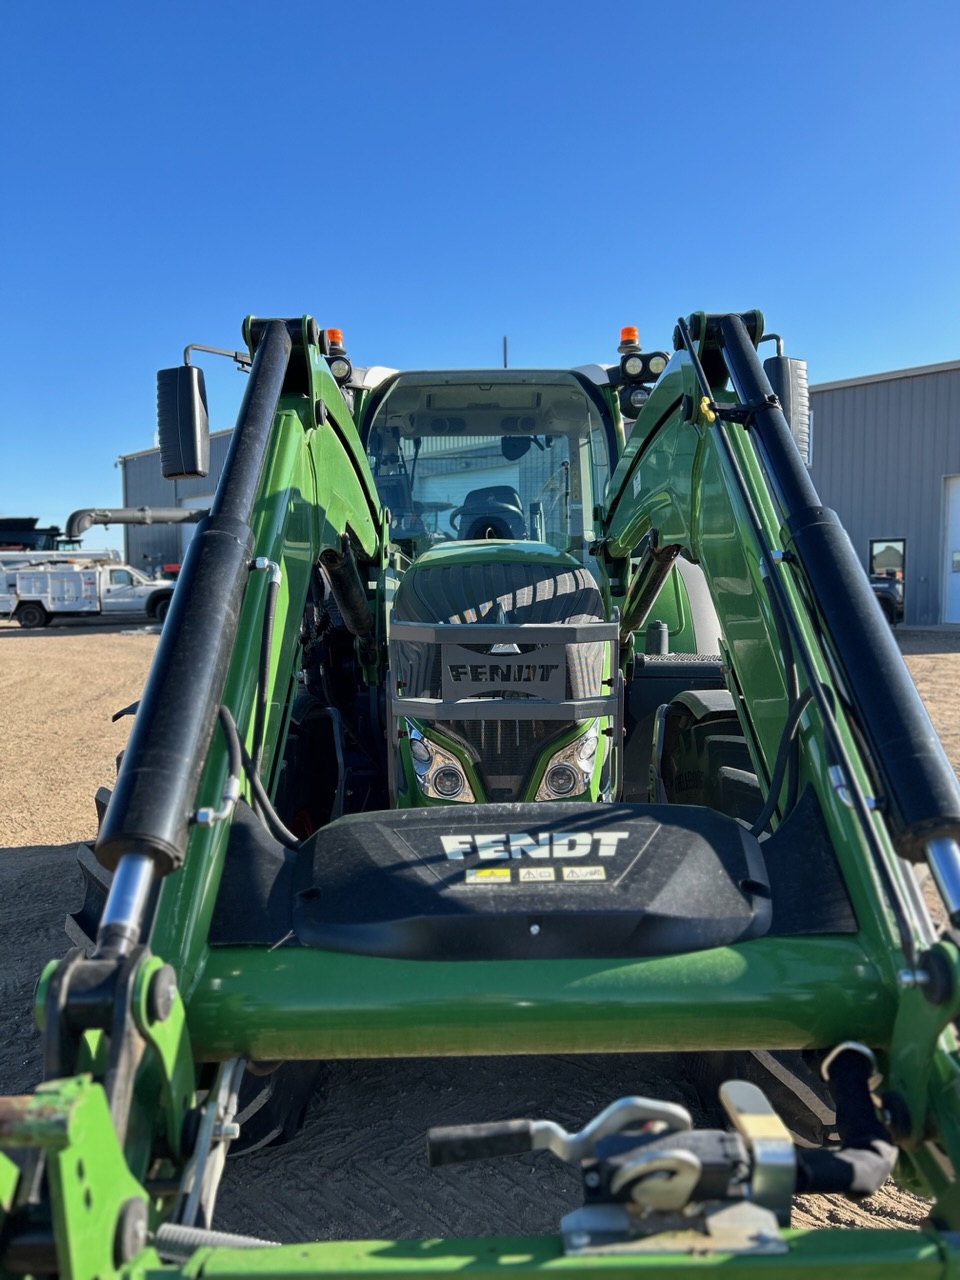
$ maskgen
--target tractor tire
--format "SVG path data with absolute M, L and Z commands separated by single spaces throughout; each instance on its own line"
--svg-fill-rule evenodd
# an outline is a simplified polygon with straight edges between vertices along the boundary
M 827 1148 L 837 1145 L 835 1106 L 828 1086 L 823 1083 L 811 1057 L 798 1051 L 724 1051 L 689 1055 L 686 1078 L 694 1091 L 704 1124 L 725 1126 L 727 1122 L 719 1103 L 719 1087 L 725 1080 L 744 1080 L 760 1088 L 790 1132 L 795 1142 L 805 1148 Z
M 22 628 L 33 629 L 45 627 L 49 621 L 49 615 L 42 605 L 31 602 L 20 605 L 15 616 L 17 621 Z
M 309 1061 L 286 1061 L 264 1074 L 256 1074 L 248 1069 L 244 1074 L 240 1088 L 236 1120 L 240 1126 L 240 1136 L 232 1141 L 228 1151 L 229 1157 L 242 1157 L 266 1147 L 281 1146 L 293 1140 L 303 1125 L 308 1107 L 318 1090 L 322 1077 L 322 1063 Z

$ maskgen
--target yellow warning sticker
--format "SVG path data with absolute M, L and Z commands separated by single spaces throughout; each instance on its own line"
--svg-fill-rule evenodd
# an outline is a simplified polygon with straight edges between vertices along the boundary
M 554 867 L 520 867 L 518 873 L 519 882 L 548 882 L 557 880 Z
M 485 886 L 511 883 L 511 868 L 501 868 L 471 868 L 466 870 L 464 883 Z
M 568 881 L 606 881 L 606 868 L 601 866 L 576 866 L 576 867 L 563 867 L 563 880 Z

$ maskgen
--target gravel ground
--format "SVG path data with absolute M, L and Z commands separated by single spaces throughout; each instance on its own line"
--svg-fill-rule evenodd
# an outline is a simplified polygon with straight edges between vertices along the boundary
M 558 1216 L 578 1202 L 578 1178 L 547 1156 L 430 1172 L 423 1161 L 423 1131 L 432 1124 L 541 1113 L 577 1128 L 613 1096 L 647 1091 L 685 1101 L 662 1059 L 613 1057 L 332 1064 L 302 1133 L 290 1147 L 229 1163 L 218 1207 L 217 1226 L 288 1239 L 534 1233 L 554 1231 Z M 114 759 L 126 740 L 130 721 L 111 723 L 111 714 L 138 698 L 158 638 L 142 628 L 65 624 L 32 633 L 0 622 L 0 698 L 5 709 L 0 732 L 0 1007 L 5 1039 L 0 1048 L 0 1094 L 23 1092 L 35 1085 L 39 1074 L 38 1042 L 31 1015 L 31 989 L 45 959 L 64 952 L 63 917 L 79 904 L 74 845 L 95 835 L 94 791 L 114 777 Z M 901 631 L 897 634 L 906 662 L 955 769 L 960 770 L 960 631 Z M 921 1222 L 926 1204 L 889 1184 L 868 1201 L 856 1206 L 839 1197 L 805 1197 L 794 1212 L 795 1225 L 905 1226 Z

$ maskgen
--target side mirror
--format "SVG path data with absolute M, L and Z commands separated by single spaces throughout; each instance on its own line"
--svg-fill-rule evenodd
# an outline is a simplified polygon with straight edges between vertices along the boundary
M 774 356 L 765 360 L 763 366 L 773 391 L 778 397 L 804 463 L 807 467 L 811 466 L 809 397 L 806 361 L 782 356 Z
M 197 366 L 183 365 L 157 372 L 157 410 L 161 468 L 164 478 L 175 479 L 206 476 L 209 471 L 209 424 L 203 372 Z

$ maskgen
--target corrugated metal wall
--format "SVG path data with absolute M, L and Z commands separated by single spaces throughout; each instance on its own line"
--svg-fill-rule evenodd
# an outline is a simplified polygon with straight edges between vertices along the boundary
M 871 538 L 905 538 L 905 623 L 923 625 L 942 621 L 944 534 L 944 476 L 960 473 L 960 368 L 911 373 L 907 376 L 810 390 L 813 415 L 813 454 L 811 476 L 823 502 L 838 512 L 866 569 Z
M 198 500 L 214 495 L 226 457 L 232 433 L 228 430 L 210 434 L 210 473 L 203 479 L 166 480 L 161 475 L 158 448 L 128 455 L 122 459 L 123 473 L 123 505 L 131 507 L 178 507 L 198 505 Z M 146 526 L 133 525 L 125 526 L 126 562 L 150 573 L 158 564 L 178 562 L 195 526 L 191 524 L 183 525 L 158 524 Z

